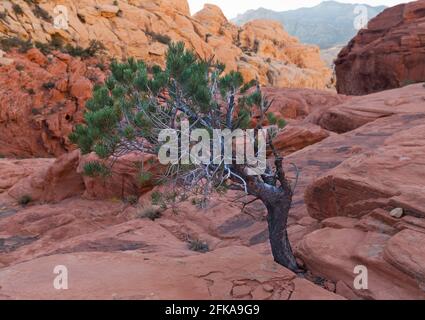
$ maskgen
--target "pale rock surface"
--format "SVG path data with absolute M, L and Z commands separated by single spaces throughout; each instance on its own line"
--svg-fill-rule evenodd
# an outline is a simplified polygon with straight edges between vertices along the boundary
M 152 1 L 142 0 L 118 1 L 117 5 L 112 5 L 110 1 L 78 0 L 68 0 L 59 2 L 68 10 L 68 30 L 58 29 L 53 26 L 53 19 L 44 20 L 36 17 L 33 12 L 35 7 L 22 0 L 17 1 L 24 11 L 24 15 L 17 20 L 9 7 L 9 16 L 0 21 L 0 35 L 17 36 L 35 41 L 48 42 L 53 35 L 59 35 L 65 42 L 86 47 L 92 39 L 102 42 L 111 56 L 121 58 L 134 57 L 152 63 L 163 65 L 167 44 L 157 35 L 170 37 L 174 41 L 182 41 L 203 58 L 214 57 L 227 65 L 227 70 L 238 70 L 242 72 L 247 82 L 258 77 L 262 83 L 276 86 L 303 87 L 322 89 L 328 85 L 332 72 L 321 59 L 318 47 L 299 44 L 298 40 L 288 35 L 279 23 L 267 21 L 253 21 L 242 27 L 238 27 L 227 21 L 219 7 L 207 5 L 199 12 L 191 17 L 187 0 L 158 0 Z M 37 4 L 53 17 L 56 1 L 42 1 Z M 0 11 L 8 8 L 7 2 L 0 5 Z

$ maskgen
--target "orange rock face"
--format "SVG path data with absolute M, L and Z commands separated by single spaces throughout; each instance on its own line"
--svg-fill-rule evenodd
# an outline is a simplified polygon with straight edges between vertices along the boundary
M 395 6 L 388 9 L 370 21 L 367 28 L 360 31 L 340 53 L 336 62 L 337 89 L 340 93 L 352 95 L 362 95 L 370 93 L 399 87 L 417 82 L 425 82 L 425 51 L 424 47 L 425 41 L 424 35 L 425 31 L 425 1 L 421 0 Z
M 73 149 L 68 140 L 68 136 L 72 131 L 74 124 L 82 121 L 85 103 L 90 96 L 94 83 L 104 81 L 104 73 L 96 67 L 96 61 L 81 60 L 62 53 L 55 53 L 47 57 L 36 49 L 31 49 L 25 54 L 14 53 L 7 55 L 13 57 L 14 63 L 6 66 L 0 66 L 0 154 L 4 156 L 36 156 L 41 157 L 54 155 L 58 156 Z
M 67 8 L 68 17 L 67 26 L 59 29 L 53 26 L 56 20 L 61 18 L 53 12 L 57 2 L 45 1 L 37 4 L 53 17 L 44 21 L 34 15 L 34 5 L 20 0 L 24 14 L 17 19 L 9 3 L 0 4 L 0 12 L 7 10 L 8 14 L 5 19 L 0 20 L 0 35 L 15 36 L 45 43 L 54 35 L 61 37 L 65 43 L 87 47 L 92 39 L 103 43 L 111 56 L 121 58 L 133 57 L 152 63 L 163 65 L 168 40 L 183 41 L 187 47 L 194 49 L 200 57 L 208 59 L 213 56 L 227 65 L 227 70 L 239 70 L 244 76 L 246 81 L 257 78 L 265 85 L 292 87 L 326 88 L 332 73 L 321 59 L 318 47 L 303 45 L 284 31 L 281 25 L 273 22 L 261 21 L 252 22 L 240 28 L 227 21 L 219 7 L 207 4 L 204 9 L 191 17 L 187 0 L 157 0 L 153 1 L 141 0 L 119 1 L 113 6 L 110 1 L 78 0 L 67 0 L 59 3 Z

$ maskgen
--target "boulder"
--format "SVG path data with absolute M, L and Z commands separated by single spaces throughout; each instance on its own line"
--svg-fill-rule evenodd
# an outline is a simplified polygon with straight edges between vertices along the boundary
M 83 157 L 79 163 L 77 171 L 83 177 L 85 188 L 84 197 L 88 199 L 127 199 L 131 202 L 136 202 L 142 193 L 149 191 L 155 186 L 156 180 L 160 177 L 161 171 L 161 167 L 156 156 L 137 153 L 130 153 L 119 158 L 114 162 L 109 175 L 105 177 L 89 176 L 85 174 L 84 169 L 85 165 L 94 161 L 100 161 L 94 153 L 93 153 Z M 141 179 L 143 173 L 149 174 L 149 177 Z
M 35 172 L 31 175 L 19 181 L 8 190 L 8 195 L 17 200 L 17 201 L 24 196 L 30 196 L 32 201 L 53 202 L 58 202 L 70 197 L 81 195 L 85 191 L 83 178 L 77 171 L 80 160 L 80 154 L 79 149 L 57 158 L 51 165 L 47 166 L 42 169 Z
M 318 115 L 311 116 L 312 122 L 318 124 L 324 129 L 338 133 L 344 133 L 360 127 L 367 123 L 372 122 L 380 118 L 389 117 L 396 114 L 415 114 L 425 112 L 425 89 L 422 84 L 415 84 L 399 89 L 395 89 L 359 97 L 350 97 L 340 104 L 324 109 Z
M 367 27 L 359 32 L 339 54 L 335 62 L 338 92 L 351 95 L 362 95 L 384 90 L 401 87 L 409 84 L 425 81 L 425 51 L 424 47 L 425 41 L 424 35 L 425 31 L 425 1 L 413 1 L 412 2 L 395 6 L 387 9 L 370 21 Z

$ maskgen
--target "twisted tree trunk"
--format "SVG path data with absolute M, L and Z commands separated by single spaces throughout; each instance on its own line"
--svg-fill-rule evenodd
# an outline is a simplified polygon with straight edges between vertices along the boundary
M 289 241 L 287 230 L 287 221 L 292 201 L 292 194 L 279 191 L 273 191 L 261 198 L 266 207 L 268 212 L 267 218 L 269 234 L 269 239 L 274 260 L 278 263 L 294 272 L 299 273 L 300 271 L 298 266 Z

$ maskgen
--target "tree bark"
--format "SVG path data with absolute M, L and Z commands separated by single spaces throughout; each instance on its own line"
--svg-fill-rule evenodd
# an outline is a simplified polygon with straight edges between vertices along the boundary
M 274 191 L 266 197 L 263 201 L 267 209 L 268 213 L 267 219 L 268 223 L 269 237 L 272 253 L 275 261 L 281 265 L 289 269 L 294 272 L 299 273 L 300 271 L 298 266 L 289 241 L 287 230 L 287 221 L 292 200 L 292 195 L 285 194 L 285 192 L 278 192 Z

